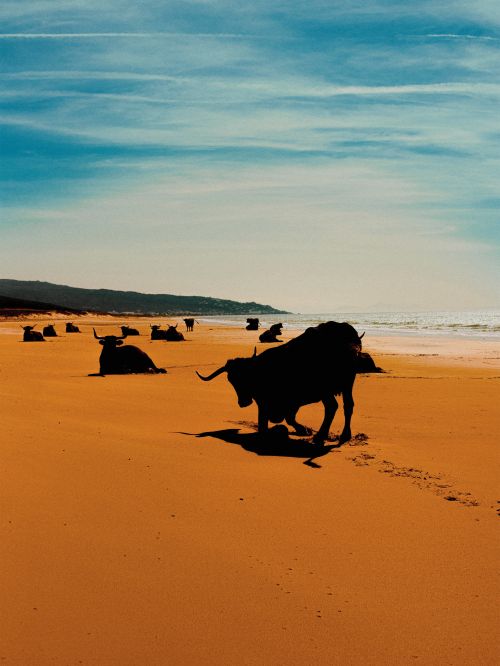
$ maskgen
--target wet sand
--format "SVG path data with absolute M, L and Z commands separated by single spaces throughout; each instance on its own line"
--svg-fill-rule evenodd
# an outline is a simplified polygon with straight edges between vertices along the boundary
M 169 371 L 167 375 L 87 377 L 98 370 L 99 344 L 93 339 L 91 324 L 98 323 L 98 333 L 115 332 L 120 321 L 104 318 L 77 321 L 83 332 L 40 343 L 22 343 L 19 322 L 0 321 L 1 470 L 0 505 L 0 663 L 38 665 L 284 664 L 377 664 L 494 665 L 500 660 L 497 621 L 499 535 L 500 343 L 439 338 L 365 337 L 364 346 L 388 374 L 359 376 L 355 384 L 354 440 L 340 448 L 318 449 L 299 439 L 264 449 L 255 436 L 256 406 L 241 410 L 224 376 L 203 384 L 193 370 L 208 373 L 232 357 L 251 354 L 258 335 L 238 329 L 198 325 L 183 344 L 149 340 L 149 320 L 128 321 L 147 334 L 132 340 Z M 321 408 L 317 405 L 301 409 L 298 420 L 315 429 L 321 421 Z M 331 434 L 339 433 L 343 417 L 338 413 Z

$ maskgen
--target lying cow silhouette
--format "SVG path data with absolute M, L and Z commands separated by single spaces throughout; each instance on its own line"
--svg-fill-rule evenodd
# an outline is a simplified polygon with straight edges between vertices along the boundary
M 98 375 L 103 376 L 110 374 L 128 374 L 151 373 L 166 373 L 167 371 L 163 368 L 158 368 L 147 354 L 136 346 L 128 345 L 123 346 L 123 339 L 127 336 L 98 336 L 94 328 L 94 337 L 95 337 L 103 347 L 99 360 L 100 368 Z
M 43 336 L 46 337 L 57 337 L 57 334 L 55 330 L 55 326 L 53 325 L 48 325 L 43 328 Z
M 125 337 L 132 336 L 139 336 L 140 334 L 138 330 L 134 328 L 131 328 L 127 325 L 123 325 L 120 327 L 122 331 L 122 335 Z
M 150 325 L 151 331 L 151 340 L 165 340 L 167 331 L 162 329 L 160 325 Z
M 72 323 L 68 322 L 67 324 L 66 322 L 66 332 L 69 333 L 80 333 L 80 328 Z
M 28 326 L 20 326 L 24 329 L 23 340 L 24 342 L 45 341 L 42 333 L 38 331 L 34 331 L 35 325 L 31 326 L 27 325 Z
M 283 323 L 277 323 L 279 324 L 274 324 L 267 330 L 262 333 L 259 337 L 260 342 L 267 343 L 282 342 L 276 338 L 281 335 Z
M 183 334 L 179 331 L 177 331 L 177 324 L 174 326 L 169 325 L 169 327 L 165 332 L 165 340 L 170 341 L 184 341 L 185 339 Z
M 322 444 L 329 435 L 329 430 L 338 406 L 335 395 L 343 394 L 344 426 L 340 436 L 340 445 L 351 438 L 350 424 L 354 405 L 352 391 L 357 372 L 380 372 L 369 355 L 361 352 L 362 345 L 361 337 L 349 323 L 327 322 L 308 329 L 299 336 L 280 346 L 268 349 L 257 356 L 255 349 L 253 357 L 231 359 L 223 366 L 206 377 L 197 373 L 202 380 L 209 381 L 226 372 L 228 380 L 236 391 L 239 407 L 248 407 L 254 400 L 258 408 L 258 432 L 263 435 L 267 433 L 269 421 L 279 423 L 284 420 L 300 435 L 307 435 L 307 428 L 296 421 L 296 415 L 301 406 L 322 401 L 324 408 L 324 416 L 322 424 L 313 438 L 314 443 Z
M 259 326 L 259 318 L 247 318 L 246 322 L 247 322 L 246 330 L 258 330 Z

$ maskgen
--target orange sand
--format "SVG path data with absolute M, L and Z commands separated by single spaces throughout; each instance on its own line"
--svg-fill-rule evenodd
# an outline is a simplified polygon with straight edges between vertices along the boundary
M 240 409 L 224 376 L 205 384 L 194 375 L 195 368 L 207 373 L 233 356 L 251 354 L 257 334 L 231 328 L 197 327 L 185 343 L 152 342 L 145 336 L 129 341 L 146 350 L 168 375 L 87 377 L 97 370 L 100 348 L 92 336 L 91 319 L 77 322 L 84 332 L 41 343 L 23 344 L 18 322 L 0 321 L 1 470 L 0 507 L 0 663 L 31 666 L 87 664 L 106 666 L 189 664 L 301 665 L 308 664 L 377 664 L 494 665 L 500 660 L 496 600 L 498 596 L 498 450 L 500 427 L 500 343 L 365 337 L 365 348 L 389 374 L 360 376 L 356 381 L 353 432 L 367 435 L 306 464 L 309 453 L 299 442 L 286 448 L 283 455 L 256 455 L 249 436 L 236 443 L 198 433 L 241 428 L 241 434 L 251 433 L 257 408 Z M 321 406 L 303 408 L 298 420 L 317 428 L 321 420 Z M 103 317 L 97 332 L 115 331 L 118 323 Z M 128 322 L 149 331 L 147 319 Z M 339 432 L 342 417 L 338 413 L 332 431 Z

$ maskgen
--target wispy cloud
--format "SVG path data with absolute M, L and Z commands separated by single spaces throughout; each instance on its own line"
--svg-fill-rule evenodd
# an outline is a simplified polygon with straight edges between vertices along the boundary
M 430 33 L 431 34 L 424 35 L 429 38 L 442 39 L 472 40 L 485 41 L 499 41 L 500 38 L 492 36 L 482 35 L 462 34 L 444 33 L 438 34 L 440 33 L 434 34 Z
M 225 39 L 223 38 L 236 39 L 240 39 L 245 38 L 258 40 L 259 36 L 241 33 L 236 34 L 232 33 L 171 32 L 164 31 L 160 32 L 156 32 L 105 32 L 53 33 L 0 33 L 0 40 L 33 40 L 44 39 L 53 40 L 92 39 L 125 38 L 149 39 L 156 37 L 196 38 Z

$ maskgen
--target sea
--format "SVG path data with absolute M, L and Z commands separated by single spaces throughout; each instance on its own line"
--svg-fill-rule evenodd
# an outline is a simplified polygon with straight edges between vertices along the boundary
M 283 329 L 304 330 L 308 327 L 330 320 L 351 323 L 360 333 L 365 331 L 369 334 L 390 335 L 465 337 L 479 339 L 500 339 L 500 310 L 486 310 L 484 311 L 462 311 L 396 312 L 339 312 L 324 314 L 249 315 L 253 317 L 259 316 L 261 329 L 265 329 L 274 323 L 283 322 Z M 247 315 L 222 316 L 198 317 L 200 322 L 231 326 L 245 326 Z

